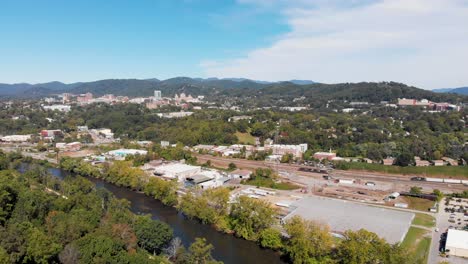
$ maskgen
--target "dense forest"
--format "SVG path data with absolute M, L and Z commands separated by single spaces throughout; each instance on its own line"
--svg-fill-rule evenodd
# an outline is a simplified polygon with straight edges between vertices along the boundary
M 11 169 L 20 163 L 21 156 L 0 154 L 0 263 L 139 263 L 219 263 L 210 256 L 212 245 L 207 245 L 205 239 L 197 239 L 186 251 L 173 237 L 173 231 L 166 223 L 153 220 L 147 215 L 135 215 L 129 211 L 129 201 L 116 199 L 112 194 L 102 189 L 96 189 L 92 183 L 81 177 L 70 177 L 62 181 L 47 174 L 45 168 L 38 165 L 23 174 Z

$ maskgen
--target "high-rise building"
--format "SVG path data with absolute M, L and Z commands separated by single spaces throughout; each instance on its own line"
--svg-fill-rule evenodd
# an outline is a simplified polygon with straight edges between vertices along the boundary
M 155 90 L 154 93 L 155 100 L 161 100 L 162 96 L 161 98 L 161 91 L 157 90 Z

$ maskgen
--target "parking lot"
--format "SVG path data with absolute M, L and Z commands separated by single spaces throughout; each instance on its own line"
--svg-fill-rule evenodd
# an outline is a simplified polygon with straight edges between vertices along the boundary
M 440 256 L 439 252 L 445 249 L 446 234 L 448 229 L 451 228 L 463 230 L 468 230 L 468 217 L 467 213 L 468 203 L 468 199 L 447 198 L 447 197 L 439 203 L 439 211 L 437 215 L 437 225 L 436 230 L 433 234 L 429 263 L 437 263 L 444 260 L 448 260 L 451 264 L 466 263 L 468 260 L 450 255 L 448 259 Z

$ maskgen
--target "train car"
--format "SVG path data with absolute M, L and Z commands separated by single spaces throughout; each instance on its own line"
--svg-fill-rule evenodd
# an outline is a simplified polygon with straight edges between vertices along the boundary
M 426 178 L 426 181 L 431 182 L 436 182 L 443 183 L 444 181 L 444 179 L 438 178 Z
M 444 183 L 462 184 L 460 183 L 462 183 L 462 180 L 456 179 L 444 179 Z

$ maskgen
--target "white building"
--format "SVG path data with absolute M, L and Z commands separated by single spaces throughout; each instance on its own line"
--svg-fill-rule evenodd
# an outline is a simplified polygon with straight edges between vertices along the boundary
M 78 133 L 79 132 L 87 132 L 88 130 L 88 126 L 77 126 Z
M 301 158 L 303 153 L 307 152 L 308 146 L 305 142 L 304 144 L 294 145 L 283 145 L 279 144 L 265 145 L 265 151 L 269 151 L 271 148 L 273 156 L 274 155 L 280 155 L 291 154 L 295 157 L 297 158 Z
M 306 110 L 309 108 L 307 107 L 280 107 L 280 110 L 284 110 L 292 112 L 303 111 L 301 110 Z
M 107 155 L 111 156 L 117 159 L 124 159 L 126 156 L 131 155 L 146 155 L 147 153 L 147 151 L 145 150 L 131 149 L 116 149 L 118 150 L 114 150 L 107 152 Z
M 1 138 L 1 141 L 6 142 L 25 142 L 31 139 L 31 135 L 9 135 Z
M 71 106 L 67 105 L 52 105 L 48 106 L 43 106 L 43 109 L 45 110 L 49 110 L 53 111 L 56 110 L 63 112 L 69 112 L 71 110 Z
M 176 112 L 162 113 L 158 113 L 157 115 L 162 118 L 180 118 L 189 116 L 193 114 L 193 112 L 186 112 L 182 111 L 180 112 Z
M 249 179 L 251 176 L 252 175 L 252 171 L 246 170 L 237 169 L 228 174 L 232 177 L 230 178 L 237 179 Z
M 187 187 L 192 187 L 197 186 L 203 189 L 215 188 L 218 187 L 222 186 L 225 182 L 229 180 L 229 178 L 228 177 L 224 177 L 219 171 L 213 170 L 202 170 L 201 172 L 191 176 L 187 177 L 186 176 L 185 182 Z
M 112 133 L 111 129 L 105 128 L 100 128 L 102 129 L 97 129 L 93 131 L 97 133 L 97 134 L 101 134 L 102 135 L 107 139 L 113 139 L 114 137 L 114 133 Z
M 183 182 L 188 177 L 196 175 L 196 174 L 201 172 L 201 167 L 199 166 L 193 166 L 179 163 L 175 163 L 173 164 L 169 164 L 160 166 L 155 168 L 154 174 L 157 176 L 160 176 L 171 179 L 176 179 L 180 182 Z
M 468 231 L 449 229 L 448 231 L 446 243 L 446 251 L 451 255 L 461 257 L 468 257 Z
M 161 91 L 157 90 L 155 90 L 154 93 L 154 99 L 157 100 L 161 100 L 162 98 Z

